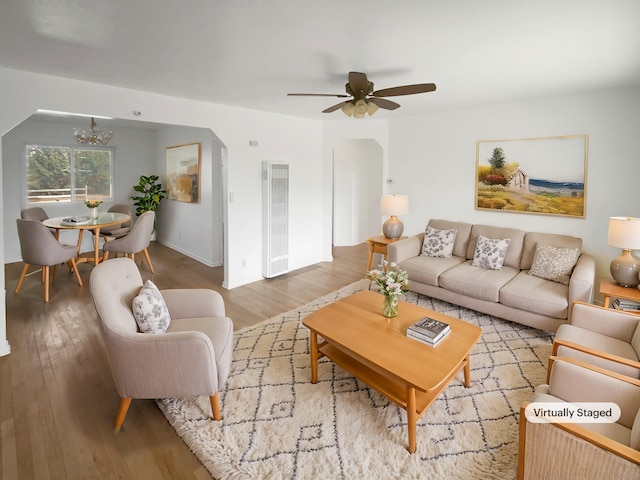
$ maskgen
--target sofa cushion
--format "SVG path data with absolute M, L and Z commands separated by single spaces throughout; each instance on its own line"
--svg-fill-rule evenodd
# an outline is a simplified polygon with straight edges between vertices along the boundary
M 512 267 L 505 267 L 500 270 L 485 269 L 473 266 L 471 260 L 466 262 L 444 272 L 440 275 L 439 282 L 440 286 L 454 292 L 474 298 L 492 302 L 498 302 L 501 288 L 517 275 L 519 270 Z
M 541 278 L 529 275 L 527 271 L 522 271 L 501 289 L 500 294 L 500 303 L 515 308 L 555 318 L 566 319 L 568 315 L 568 287 L 560 283 L 548 281 Z
M 476 248 L 474 254 L 472 265 L 478 267 L 497 270 L 501 269 L 503 266 L 510 239 L 490 239 L 480 235 L 476 243 Z
M 545 279 L 561 283 L 565 285 L 569 285 L 570 277 L 574 267 L 579 257 L 580 253 L 579 249 L 575 248 L 559 248 L 543 243 L 538 243 L 531 268 L 528 274 Z
M 431 257 L 451 258 L 457 231 L 456 229 L 439 230 L 427 225 L 422 248 L 421 255 Z
M 525 235 L 520 268 L 524 270 L 529 270 L 532 264 L 536 249 L 538 243 L 544 243 L 559 248 L 577 248 L 581 253 L 582 245 L 582 240 L 579 238 L 567 235 L 533 232 L 527 232 Z
M 142 333 L 160 334 L 165 332 L 169 325 L 171 320 L 169 312 L 161 293 L 151 280 L 147 280 L 141 289 L 138 295 L 133 299 L 132 306 L 132 311 L 139 329 Z
M 407 272 L 410 280 L 434 286 L 439 286 L 439 278 L 442 273 L 460 264 L 466 262 L 464 258 L 453 256 L 451 258 L 431 257 L 417 256 L 409 259 L 398 264 L 399 268 Z
M 458 257 L 466 258 L 471 233 L 472 225 L 468 223 L 451 221 L 439 219 L 432 219 L 428 222 L 428 226 L 436 229 L 443 230 L 454 229 L 457 231 L 452 254 Z
M 498 239 L 504 239 L 509 238 L 510 242 L 504 262 L 504 265 L 520 269 L 520 261 L 522 253 L 525 233 L 523 230 L 508 228 L 483 225 L 473 225 L 466 255 L 467 259 L 473 259 L 475 253 L 476 245 L 479 236 L 481 235 L 487 238 Z

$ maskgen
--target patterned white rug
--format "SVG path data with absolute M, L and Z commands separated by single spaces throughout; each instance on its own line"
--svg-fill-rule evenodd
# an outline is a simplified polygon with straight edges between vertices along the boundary
M 371 288 L 369 280 L 362 280 L 299 308 L 235 333 L 234 357 L 230 377 L 220 396 L 223 421 L 212 421 L 208 398 L 158 400 L 158 404 L 171 424 L 215 479 L 490 479 L 503 480 L 516 478 L 518 418 L 520 403 L 531 398 L 533 388 L 544 381 L 552 340 L 551 334 L 495 318 L 410 292 L 405 300 L 480 325 L 483 333 L 471 356 L 471 388 L 465 389 L 461 372 L 422 417 L 417 426 L 417 452 L 412 455 L 407 452 L 406 412 L 325 358 L 320 361 L 318 384 L 311 384 L 308 350 L 308 331 L 301 323 L 302 318 L 319 308 L 356 291 Z

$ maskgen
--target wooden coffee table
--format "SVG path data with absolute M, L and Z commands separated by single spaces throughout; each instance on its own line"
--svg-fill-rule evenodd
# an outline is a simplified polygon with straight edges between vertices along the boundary
M 317 383 L 319 358 L 325 356 L 407 411 L 408 429 L 408 451 L 413 454 L 416 449 L 416 425 L 418 420 L 459 371 L 464 369 L 465 386 L 470 387 L 469 354 L 482 332 L 479 327 L 454 318 L 401 301 L 397 318 L 388 319 L 382 315 L 383 295 L 370 291 L 362 291 L 322 308 L 303 319 L 303 323 L 310 331 L 311 383 Z M 425 315 L 450 324 L 452 331 L 435 348 L 406 337 L 407 327 Z M 318 344 L 318 334 L 325 340 Z

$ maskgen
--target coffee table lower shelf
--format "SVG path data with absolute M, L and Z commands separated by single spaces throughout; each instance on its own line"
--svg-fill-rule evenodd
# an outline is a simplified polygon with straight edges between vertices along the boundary
M 407 412 L 408 436 L 408 449 L 410 453 L 414 453 L 416 449 L 416 436 L 417 422 L 437 397 L 464 367 L 465 371 L 465 386 L 470 387 L 469 360 L 466 356 L 460 363 L 458 367 L 452 370 L 449 375 L 444 378 L 442 382 L 429 391 L 422 390 L 393 377 L 389 373 L 376 370 L 374 365 L 369 366 L 362 361 L 357 360 L 354 355 L 343 351 L 334 345 L 324 342 L 317 345 L 318 358 L 312 359 L 312 383 L 317 383 L 317 360 L 325 355 L 335 363 L 402 408 Z M 312 332 L 312 338 L 316 333 Z

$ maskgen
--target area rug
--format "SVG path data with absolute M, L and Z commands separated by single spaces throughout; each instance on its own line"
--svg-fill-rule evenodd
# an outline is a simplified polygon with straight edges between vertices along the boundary
M 320 361 L 318 384 L 311 384 L 308 348 L 308 330 L 300 323 L 304 317 L 321 307 L 362 289 L 376 289 L 366 280 L 362 280 L 301 307 L 237 332 L 231 374 L 220 396 L 223 420 L 212 421 L 208 397 L 158 400 L 158 404 L 170 423 L 215 479 L 484 479 L 512 479 L 516 478 L 518 419 L 520 403 L 531 398 L 534 386 L 544 383 L 552 339 L 551 334 L 502 320 L 414 293 L 407 294 L 406 301 L 456 317 L 480 326 L 484 332 L 471 354 L 471 388 L 464 388 L 462 372 L 457 376 L 422 417 L 417 426 L 417 449 L 415 454 L 408 454 L 406 412 L 325 358 Z

